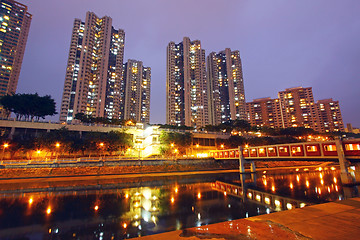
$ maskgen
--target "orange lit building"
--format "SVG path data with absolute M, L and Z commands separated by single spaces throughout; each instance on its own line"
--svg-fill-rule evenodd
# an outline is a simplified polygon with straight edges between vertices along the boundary
M 293 127 L 300 127 L 311 128 L 317 131 L 321 131 L 319 115 L 318 116 L 317 106 L 314 101 L 312 89 L 311 87 L 304 88 L 302 87 L 298 87 L 294 88 L 289 88 L 279 92 L 278 95 L 279 98 L 283 125 L 284 128 Z
M 321 123 L 321 131 L 324 132 L 334 132 L 339 131 L 343 132 L 345 131 L 341 113 L 339 103 L 339 101 L 334 101 L 331 97 L 330 99 L 320 100 L 316 103 L 318 107 L 319 111 L 319 115 Z
M 261 126 L 278 127 L 282 127 L 282 123 L 280 106 L 279 99 L 263 98 L 259 99 L 256 99 L 251 102 L 246 103 L 247 113 L 247 118 L 250 124 L 254 126 Z
M 247 108 L 247 115 L 249 123 L 254 126 L 262 126 L 286 128 L 291 127 L 300 127 L 311 128 L 319 132 L 345 131 L 339 104 L 339 101 L 335 101 L 331 99 L 320 100 L 315 103 L 311 87 L 304 88 L 302 87 L 297 87 L 295 88 L 289 88 L 278 93 L 279 98 L 277 99 L 266 98 L 256 99 L 246 104 Z

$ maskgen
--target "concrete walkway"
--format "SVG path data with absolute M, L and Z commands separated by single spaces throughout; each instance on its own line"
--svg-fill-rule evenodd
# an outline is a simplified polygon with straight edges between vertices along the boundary
M 214 224 L 188 229 L 184 231 L 176 231 L 137 238 L 139 240 L 188 240 L 207 239 L 218 240 L 253 239 L 317 239 L 321 240 L 340 239 L 344 240 L 349 239 L 360 239 L 360 197 L 347 200 L 310 206 L 301 209 L 297 209 L 263 215 L 249 218 Z

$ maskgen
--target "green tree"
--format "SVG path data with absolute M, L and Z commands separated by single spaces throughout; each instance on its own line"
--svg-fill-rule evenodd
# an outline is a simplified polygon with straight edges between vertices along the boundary
M 187 133 L 167 132 L 162 132 L 159 139 L 162 146 L 161 150 L 163 154 L 168 155 L 174 153 L 174 150 L 177 149 L 179 154 L 186 154 L 188 150 L 192 143 L 192 134 L 187 132 Z
M 57 114 L 55 101 L 48 95 L 41 97 L 36 93 L 34 94 L 21 94 L 5 95 L 0 99 L 0 103 L 6 111 L 11 112 L 15 114 L 17 120 L 23 119 L 26 120 L 32 120 L 35 118 L 39 120 L 41 118 L 45 118 L 45 116 L 51 116 Z

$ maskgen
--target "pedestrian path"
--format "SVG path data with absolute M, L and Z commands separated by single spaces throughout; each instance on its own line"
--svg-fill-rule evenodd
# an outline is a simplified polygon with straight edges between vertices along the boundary
M 257 239 L 314 239 L 323 240 L 340 239 L 344 240 L 351 239 L 360 239 L 360 198 L 352 198 L 352 199 L 316 205 L 258 216 L 249 218 L 214 224 L 182 230 L 153 235 L 137 238 L 139 240 L 201 240 L 209 239 L 214 240 Z

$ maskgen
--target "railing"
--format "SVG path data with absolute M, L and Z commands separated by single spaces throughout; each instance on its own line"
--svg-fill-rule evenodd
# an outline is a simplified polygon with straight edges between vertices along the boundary
M 212 189 L 219 191 L 224 192 L 224 195 L 230 195 L 248 200 L 256 203 L 261 204 L 272 209 L 276 211 L 285 210 L 289 210 L 295 208 L 301 208 L 310 204 L 302 201 L 277 195 L 248 188 L 243 188 L 239 186 L 232 184 L 217 181 L 214 183 L 212 183 Z
M 335 141 L 327 141 L 323 142 L 309 142 L 295 143 L 249 147 L 242 148 L 242 155 L 246 160 L 267 159 L 338 159 L 339 155 L 339 152 Z M 341 150 L 347 159 L 356 159 L 360 160 L 360 139 L 355 139 L 353 140 L 346 140 L 341 142 L 340 146 Z M 240 155 L 239 149 L 228 149 L 224 150 L 220 150 L 210 151 L 209 156 L 217 159 L 238 159 Z

